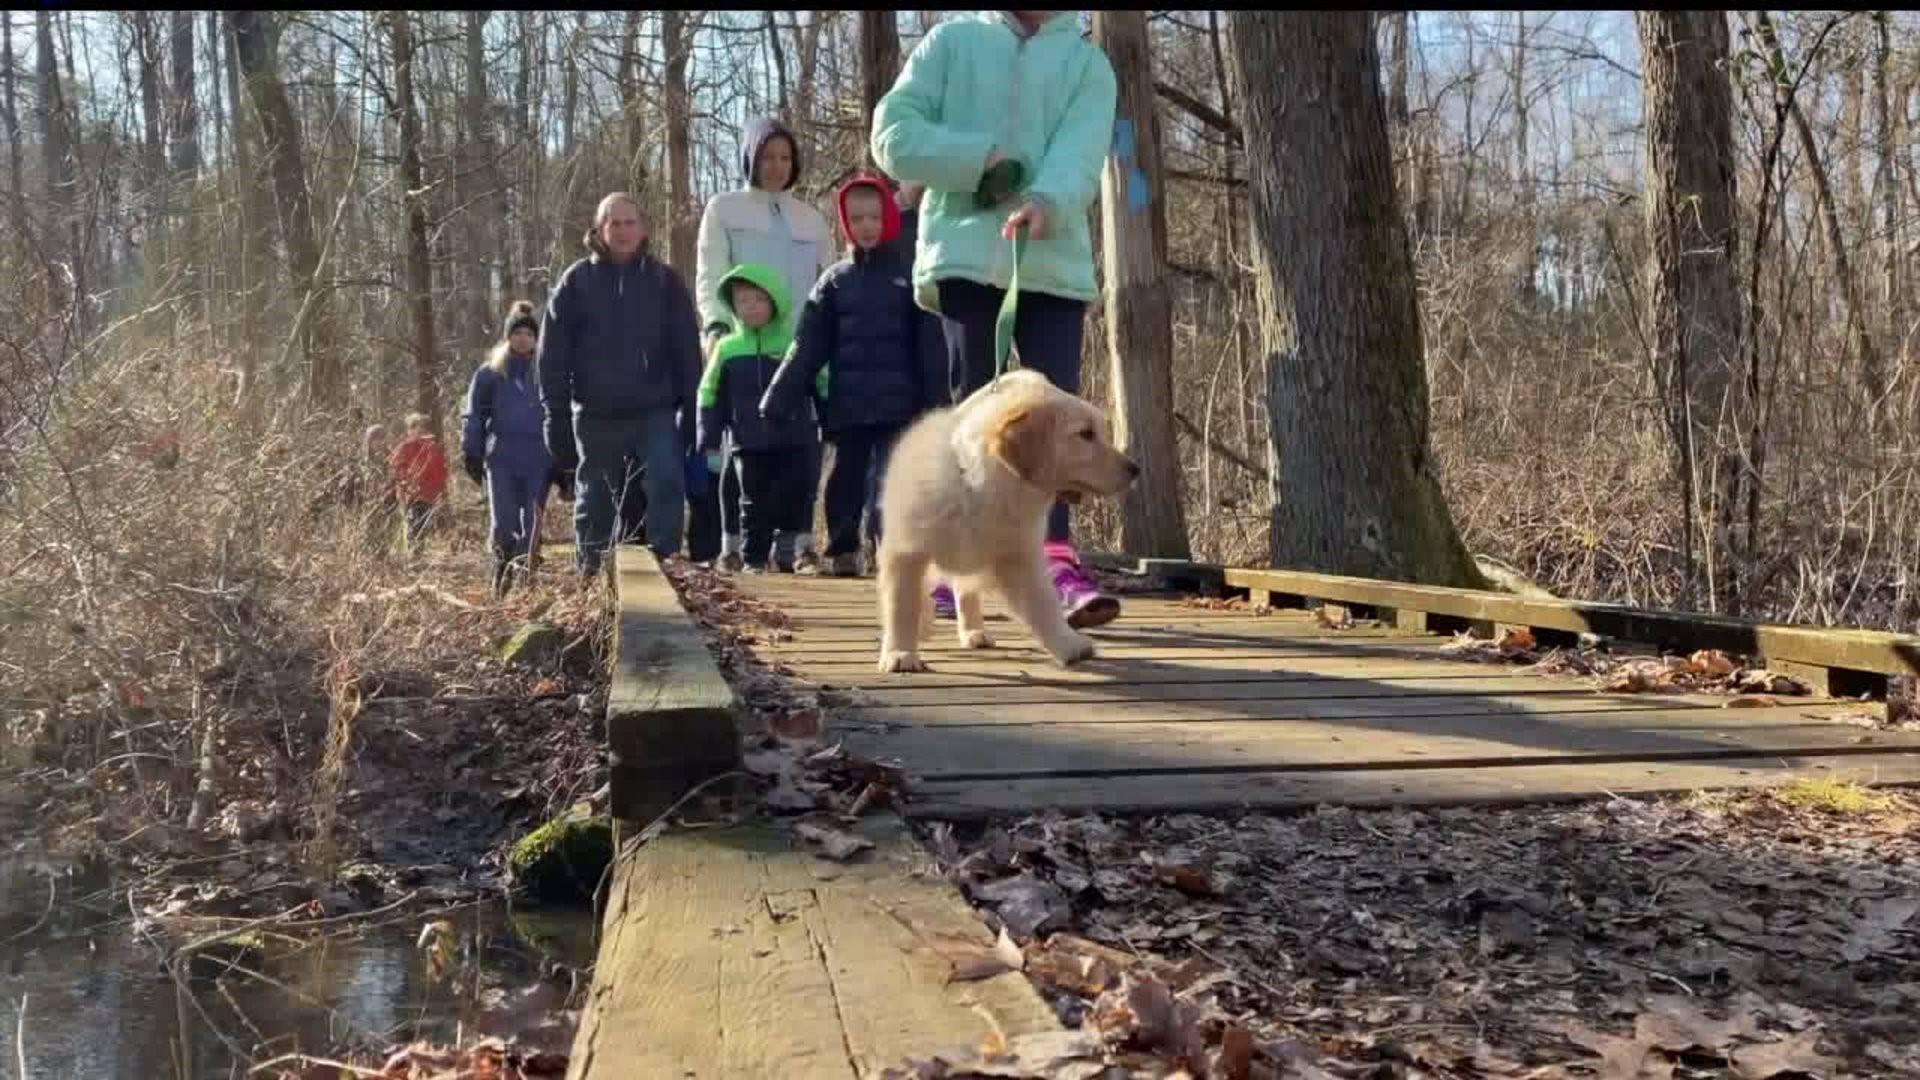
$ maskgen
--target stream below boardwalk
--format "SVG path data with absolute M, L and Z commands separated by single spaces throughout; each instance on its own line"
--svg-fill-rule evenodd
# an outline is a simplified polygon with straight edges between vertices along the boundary
M 566 1052 L 575 1020 L 565 1004 L 583 994 L 594 951 L 594 921 L 590 911 L 511 908 L 497 897 L 452 908 L 401 909 L 296 935 L 275 933 L 271 925 L 233 949 L 196 959 L 182 987 L 163 965 L 163 949 L 236 923 L 137 918 L 106 875 L 42 860 L 12 859 L 0 852 L 0 1076 L 14 1076 L 24 1059 L 27 1078 L 71 1080 L 210 1080 L 244 1076 L 253 1064 L 287 1054 L 364 1054 L 420 1039 L 443 1044 L 481 1036 L 517 1038 L 530 1046 Z

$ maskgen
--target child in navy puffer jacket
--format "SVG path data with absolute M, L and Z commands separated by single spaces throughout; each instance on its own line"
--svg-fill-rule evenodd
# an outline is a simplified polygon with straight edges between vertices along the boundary
M 505 595 L 516 559 L 525 567 L 534 555 L 536 524 L 547 497 L 553 466 L 543 438 L 543 412 L 533 363 L 539 328 L 531 303 L 520 300 L 509 312 L 503 337 L 472 378 L 463 415 L 462 453 L 465 470 L 474 481 L 485 485 L 489 496 L 494 595 Z
M 842 184 L 837 194 L 840 222 L 851 247 L 850 255 L 824 272 L 800 313 L 794 348 L 777 373 L 760 406 L 767 415 L 787 415 L 804 392 L 819 394 L 823 434 L 835 448 L 824 494 L 829 531 L 826 572 L 838 577 L 860 574 L 861 522 L 865 511 L 868 537 L 877 545 L 881 525 L 877 494 L 890 446 L 904 428 L 925 409 L 947 402 L 947 359 L 944 334 L 936 316 L 916 307 L 910 277 L 911 248 L 902 262 L 896 244 L 901 212 L 881 177 L 858 174 Z

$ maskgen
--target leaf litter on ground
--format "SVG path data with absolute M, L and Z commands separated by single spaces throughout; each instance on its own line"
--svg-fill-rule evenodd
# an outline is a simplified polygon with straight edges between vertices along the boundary
M 1302 816 L 1040 814 L 965 833 L 944 822 L 916 822 L 923 844 L 996 935 L 994 944 L 920 934 L 921 948 L 942 956 L 954 981 L 1021 970 L 1053 1005 L 1066 1030 L 1010 1040 L 994 1036 L 967 1053 L 916 1057 L 883 1073 L 892 1078 L 1187 1078 L 1191 1080 L 1658 1077 L 1788 1080 L 1796 1077 L 1913 1075 L 1920 1041 L 1920 922 L 1905 898 L 1920 894 L 1920 800 L 1894 794 L 1867 813 L 1831 813 L 1761 792 L 1506 810 L 1358 811 L 1326 806 Z M 767 724 L 747 744 L 747 768 L 765 780 L 764 804 L 822 830 L 854 820 L 878 790 L 889 804 L 910 795 L 897 765 L 859 760 L 828 743 L 819 693 L 754 654 L 754 644 L 790 639 L 791 619 L 714 573 L 675 569 L 723 670 Z M 1459 638 L 1456 653 L 1600 679 L 1617 688 L 1726 692 L 1730 698 L 1805 694 L 1804 684 L 1707 650 L 1684 657 L 1614 657 L 1595 647 L 1541 650 L 1529 631 L 1490 640 Z M 1196 599 L 1191 605 L 1237 611 L 1241 605 Z

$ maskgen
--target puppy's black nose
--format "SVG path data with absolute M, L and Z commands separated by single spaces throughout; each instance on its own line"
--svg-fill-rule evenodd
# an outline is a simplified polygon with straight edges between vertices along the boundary
M 1140 466 L 1129 458 L 1127 465 L 1130 478 L 1137 478 L 1141 472 Z

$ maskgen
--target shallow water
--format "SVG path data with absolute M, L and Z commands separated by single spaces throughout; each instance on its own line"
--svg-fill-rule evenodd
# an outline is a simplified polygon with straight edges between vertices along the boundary
M 244 1076 L 251 1064 L 290 1052 L 326 1054 L 424 1039 L 451 1043 L 460 1029 L 507 1036 L 553 1015 L 567 993 L 566 977 L 542 978 L 557 963 L 584 970 L 592 962 L 593 920 L 586 910 L 532 913 L 489 901 L 446 913 L 456 928 L 446 970 L 435 973 L 428 950 L 416 944 L 432 912 L 393 913 L 363 925 L 351 924 L 324 938 L 267 942 L 263 949 L 234 958 L 239 967 L 197 963 L 184 994 L 161 964 L 162 939 L 151 929 L 136 928 L 121 892 L 116 913 L 106 881 L 67 867 L 0 855 L 0 1078 L 16 1075 L 23 1042 L 27 1076 L 35 1080 L 150 1080 L 167 1077 L 203 1080 Z M 530 1035 L 539 1045 L 565 1051 L 567 1033 L 561 1024 Z M 189 1068 L 180 1067 L 179 1036 L 184 1027 Z

